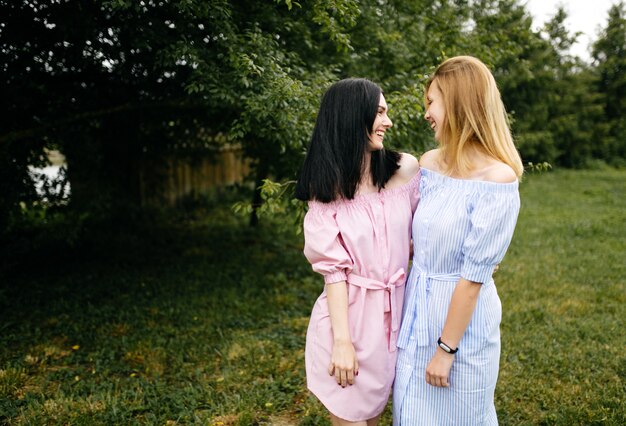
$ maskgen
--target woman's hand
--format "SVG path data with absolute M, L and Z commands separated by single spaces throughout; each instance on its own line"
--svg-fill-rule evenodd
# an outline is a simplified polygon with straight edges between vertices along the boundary
M 446 353 L 438 347 L 435 354 L 426 368 L 425 377 L 427 383 L 433 386 L 440 387 L 449 387 L 449 376 L 452 364 L 454 360 L 454 355 Z
M 478 282 L 474 282 L 461 278 L 456 286 L 451 299 L 445 324 L 440 335 L 442 340 L 452 347 L 458 347 L 470 321 L 473 314 L 482 285 Z M 434 386 L 441 387 L 450 387 L 449 377 L 452 364 L 454 360 L 454 355 L 446 352 L 438 346 L 436 351 L 425 371 L 425 378 L 426 382 Z
M 343 387 L 354 384 L 354 378 L 358 373 L 358 362 L 353 344 L 349 341 L 340 341 L 334 343 L 332 353 L 331 362 L 328 369 L 329 375 L 334 375 L 335 379 L 339 385 Z

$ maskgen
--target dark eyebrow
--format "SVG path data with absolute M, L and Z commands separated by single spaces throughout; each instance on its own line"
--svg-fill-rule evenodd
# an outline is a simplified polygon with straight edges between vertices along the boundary
M 384 110 L 388 109 L 384 106 L 382 105 L 381 105 L 379 105 L 378 108 Z

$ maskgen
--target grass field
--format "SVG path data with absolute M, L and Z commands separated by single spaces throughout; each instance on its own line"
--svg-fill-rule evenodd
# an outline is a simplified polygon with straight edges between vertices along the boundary
M 304 383 L 304 336 L 311 307 L 322 287 L 322 279 L 313 274 L 301 253 L 301 238 L 267 224 L 258 231 L 249 230 L 222 208 L 207 215 L 199 214 L 156 232 L 108 236 L 72 252 L 51 254 L 50 258 L 22 265 L 17 272 L 0 278 L 0 422 L 12 425 L 130 425 L 134 424 L 271 425 L 328 425 L 322 407 L 307 393 Z M 599 171 L 558 171 L 527 177 L 521 187 L 522 209 L 513 243 L 495 278 L 503 304 L 501 371 L 495 398 L 501 425 L 625 425 L 626 333 L 626 171 Z M 390 416 L 387 409 L 382 425 L 390 424 Z

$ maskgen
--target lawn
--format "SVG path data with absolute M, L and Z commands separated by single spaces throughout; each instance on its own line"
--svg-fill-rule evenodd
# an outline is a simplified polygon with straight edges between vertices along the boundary
M 185 216 L 155 230 L 103 235 L 73 250 L 51 253 L 49 257 L 27 260 L 0 277 L 0 422 L 12 425 L 128 425 L 133 424 L 272 425 L 307 425 L 328 424 L 320 404 L 307 393 L 304 383 L 303 343 L 310 309 L 323 284 L 321 278 L 312 273 L 301 252 L 303 238 L 288 231 L 283 218 L 251 231 L 222 206 Z M 500 425 L 626 425 L 625 394 L 626 366 L 624 320 L 626 316 L 626 171 L 604 170 L 600 171 L 559 171 L 527 176 L 521 186 L 522 208 L 512 246 L 495 277 L 503 305 L 501 370 L 495 397 Z M 381 423 L 390 424 L 389 409 Z

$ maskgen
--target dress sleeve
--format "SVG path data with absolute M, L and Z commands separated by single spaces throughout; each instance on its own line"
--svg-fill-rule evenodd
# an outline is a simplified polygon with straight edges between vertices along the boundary
M 409 196 L 410 199 L 412 212 L 415 213 L 415 211 L 419 202 L 420 196 L 420 191 L 421 169 L 411 180 Z
M 311 264 L 314 271 L 324 276 L 325 283 L 331 283 L 345 281 L 348 273 L 352 270 L 353 262 L 344 245 L 336 219 L 336 210 L 328 205 L 320 206 L 315 203 L 309 203 L 309 209 L 304 219 L 304 254 Z
M 502 261 L 511 241 L 515 227 L 520 207 L 519 193 L 517 189 L 504 192 L 486 192 L 478 194 L 470 214 L 471 229 L 463 244 L 463 263 L 461 276 L 470 281 L 481 283 L 487 283 L 491 278 L 496 265 Z

